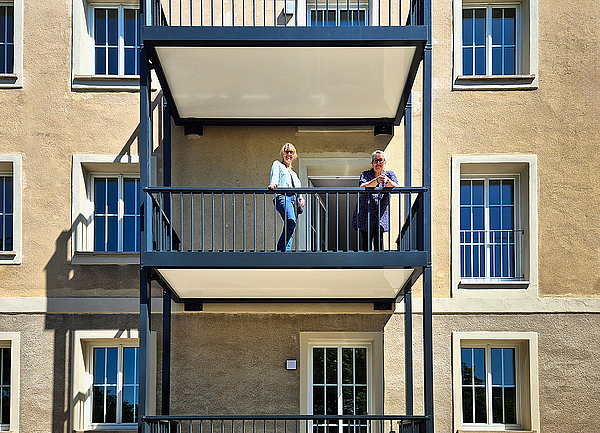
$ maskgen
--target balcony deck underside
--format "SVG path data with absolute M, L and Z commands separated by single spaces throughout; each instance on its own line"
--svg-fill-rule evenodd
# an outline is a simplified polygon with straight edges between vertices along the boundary
M 247 302 L 270 301 L 293 302 L 360 302 L 393 301 L 409 290 L 421 273 L 427 261 L 425 252 L 386 252 L 329 252 L 325 253 L 311 252 L 263 252 L 259 253 L 237 252 L 152 252 L 144 253 L 144 266 L 153 263 L 152 267 L 177 300 L 195 300 L 227 302 Z
M 421 26 L 399 27 L 143 27 L 144 43 L 171 108 L 171 112 L 178 124 L 193 122 L 205 125 L 228 124 L 267 125 L 374 125 L 399 123 L 421 60 L 426 40 L 426 29 Z

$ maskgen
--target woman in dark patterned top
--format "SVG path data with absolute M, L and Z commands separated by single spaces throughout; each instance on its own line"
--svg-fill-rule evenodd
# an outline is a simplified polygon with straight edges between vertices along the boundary
M 361 241 L 361 250 L 367 251 L 371 249 L 377 251 L 383 248 L 383 233 L 389 231 L 390 227 L 389 216 L 389 193 L 374 193 L 372 194 L 359 194 L 358 211 L 354 219 L 354 228 L 359 230 Z M 387 158 L 384 152 L 380 150 L 376 150 L 372 155 L 372 168 L 361 173 L 359 183 L 360 187 L 379 189 L 399 186 L 397 182 L 397 178 L 394 172 L 389 170 L 385 170 L 385 166 Z

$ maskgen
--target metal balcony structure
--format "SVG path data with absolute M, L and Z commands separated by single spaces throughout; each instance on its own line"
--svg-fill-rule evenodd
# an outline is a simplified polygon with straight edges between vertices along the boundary
M 194 431 L 215 420 L 234 429 L 235 420 L 226 416 L 169 415 L 171 300 L 200 310 L 206 302 L 231 302 L 373 303 L 375 309 L 388 309 L 404 298 L 406 338 L 406 415 L 386 416 L 374 414 L 356 422 L 360 431 L 379 431 L 378 422 L 392 431 L 433 433 L 433 362 L 432 339 L 431 232 L 431 0 L 142 0 L 140 14 L 140 181 L 141 187 L 140 358 L 139 431 Z M 376 192 L 355 188 L 303 188 L 293 190 L 308 200 L 303 219 L 298 224 L 291 252 L 277 251 L 276 238 L 286 227 L 273 209 L 273 195 L 293 192 L 260 188 L 208 188 L 202 185 L 171 187 L 171 121 L 200 134 L 204 126 L 366 126 L 389 133 L 405 119 L 405 186 Z M 383 234 L 383 249 L 361 250 L 353 227 L 354 204 L 377 193 L 389 195 L 390 230 Z M 151 285 L 158 286 L 163 294 L 162 414 L 152 418 L 150 404 Z M 423 320 L 424 396 L 422 417 L 413 417 L 412 320 L 411 288 L 420 277 L 423 287 Z M 421 187 L 411 186 L 411 94 L 418 71 L 422 71 Z M 302 275 L 303 286 L 265 287 L 265 275 L 284 275 L 286 281 L 300 281 L 293 276 Z M 158 147 L 155 142 L 157 129 L 160 135 L 164 178 L 157 182 L 151 157 Z M 282 417 L 303 426 L 320 421 L 302 414 Z M 160 88 L 166 104 L 153 104 L 152 91 Z M 362 289 L 365 279 L 376 280 L 381 289 Z M 240 417 L 246 420 L 272 419 L 272 414 Z M 213 278 L 218 272 L 228 278 Z M 222 280 L 233 282 L 224 288 Z

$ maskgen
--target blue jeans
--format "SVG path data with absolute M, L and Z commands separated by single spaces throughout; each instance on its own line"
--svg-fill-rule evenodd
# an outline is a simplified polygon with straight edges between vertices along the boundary
M 293 233 L 296 226 L 296 196 L 284 195 L 278 195 L 275 199 L 275 205 L 276 209 L 279 213 L 284 221 L 284 227 L 276 248 L 280 251 L 292 251 Z

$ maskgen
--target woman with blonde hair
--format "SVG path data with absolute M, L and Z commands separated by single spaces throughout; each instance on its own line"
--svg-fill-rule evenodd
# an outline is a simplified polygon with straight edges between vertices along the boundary
M 284 221 L 284 228 L 277 245 L 278 251 L 291 251 L 293 239 L 293 233 L 296 227 L 297 214 L 302 211 L 304 204 L 304 198 L 294 193 L 286 193 L 284 194 L 276 194 L 274 198 L 275 207 Z M 269 189 L 273 191 L 276 187 L 285 188 L 298 188 L 302 186 L 297 175 L 292 168 L 292 163 L 296 156 L 296 150 L 293 144 L 289 143 L 285 143 L 281 150 L 282 161 L 276 160 L 274 161 L 271 168 Z

